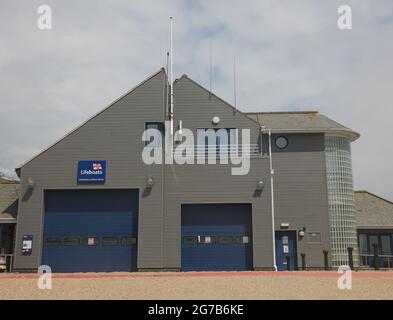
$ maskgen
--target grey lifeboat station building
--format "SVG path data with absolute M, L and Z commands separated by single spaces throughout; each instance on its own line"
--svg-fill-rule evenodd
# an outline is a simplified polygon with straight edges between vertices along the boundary
M 353 247 L 358 252 L 350 144 L 360 137 L 358 133 L 316 112 L 243 113 L 185 75 L 173 82 L 174 108 L 170 106 L 170 86 L 165 70 L 161 69 L 61 139 L 16 169 L 20 182 L 19 198 L 15 242 L 14 271 L 35 271 L 42 265 L 50 266 L 53 272 L 178 271 L 276 270 L 299 269 L 303 255 L 308 269 L 324 269 L 324 251 L 328 252 L 328 263 L 331 268 L 348 263 L 347 247 Z M 203 135 L 209 128 L 215 132 L 222 128 L 230 132 L 228 141 L 214 139 L 217 158 L 225 148 L 237 148 L 240 152 L 247 149 L 242 138 L 242 129 L 249 129 L 249 171 L 245 174 L 231 174 L 234 163 L 178 164 L 159 163 L 146 164 L 141 157 L 147 142 L 142 140 L 145 129 L 159 129 L 164 135 L 159 143 L 161 147 L 167 140 L 165 122 L 172 120 L 174 135 L 180 135 L 178 145 L 182 140 L 181 132 L 186 128 L 195 135 L 195 148 L 200 148 L 201 140 L 209 158 L 209 140 Z M 355 265 L 359 264 L 358 254 L 354 254 Z

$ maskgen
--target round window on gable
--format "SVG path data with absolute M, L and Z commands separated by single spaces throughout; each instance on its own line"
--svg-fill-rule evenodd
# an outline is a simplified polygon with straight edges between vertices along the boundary
M 275 144 L 277 148 L 281 149 L 285 149 L 288 145 L 288 140 L 287 138 L 283 136 L 280 136 L 275 139 Z

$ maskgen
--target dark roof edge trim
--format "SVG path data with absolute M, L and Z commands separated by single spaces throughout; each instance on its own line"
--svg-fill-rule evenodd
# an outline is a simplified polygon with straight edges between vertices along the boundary
M 364 226 L 357 226 L 356 228 L 359 230 L 385 230 L 392 229 L 393 231 L 393 224 L 392 226 L 386 225 L 369 225 L 371 226 L 366 225 Z
M 0 223 L 3 224 L 15 224 L 17 223 L 17 219 L 1 219 L 0 217 Z
M 267 126 L 263 131 L 267 132 L 270 131 L 274 134 L 275 133 L 287 134 L 292 133 L 324 133 L 328 135 L 329 136 L 342 136 L 351 140 L 351 142 L 352 142 L 356 140 L 361 136 L 358 133 L 349 129 L 333 129 L 323 128 L 317 129 L 319 128 L 309 129 L 269 129 Z
M 250 112 L 246 112 L 246 114 L 255 115 L 271 115 L 280 114 L 278 115 L 287 114 L 317 114 L 320 112 L 318 111 L 313 110 L 309 111 L 306 110 L 302 111 L 280 111 L 262 112 L 256 112 L 258 111 Z

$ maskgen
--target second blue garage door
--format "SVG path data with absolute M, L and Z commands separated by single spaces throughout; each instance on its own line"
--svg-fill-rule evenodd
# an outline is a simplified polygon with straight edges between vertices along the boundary
M 252 270 L 252 245 L 251 236 L 252 232 L 251 213 L 251 205 L 247 204 L 193 204 L 191 205 L 182 205 L 181 226 L 182 245 L 181 246 L 181 262 L 183 271 L 211 271 Z
M 53 272 L 100 272 L 131 271 L 136 270 L 138 215 L 138 191 L 121 189 L 104 190 L 51 190 L 45 192 L 45 207 L 42 264 L 51 266 Z

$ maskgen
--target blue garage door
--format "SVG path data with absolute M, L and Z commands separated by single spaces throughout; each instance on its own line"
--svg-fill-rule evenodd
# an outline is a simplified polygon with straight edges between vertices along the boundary
M 137 244 L 138 191 L 121 189 L 105 190 L 51 190 L 45 192 L 45 208 L 42 264 L 51 266 L 53 272 L 100 272 L 131 271 L 136 269 Z
M 252 270 L 252 248 L 251 235 L 252 231 L 251 216 L 251 205 L 247 204 L 195 204 L 191 205 L 182 205 L 181 228 L 182 241 L 181 250 L 182 271 L 211 271 Z

